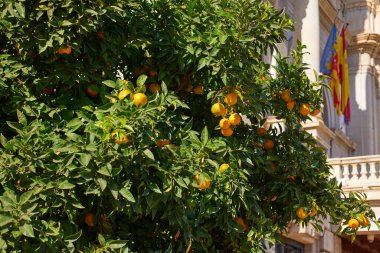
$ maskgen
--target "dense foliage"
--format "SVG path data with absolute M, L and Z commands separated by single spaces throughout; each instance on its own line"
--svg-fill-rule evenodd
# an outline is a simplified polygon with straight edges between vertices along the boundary
M 321 80 L 311 83 L 304 72 L 306 66 L 301 63 L 303 46 L 299 45 L 289 58 L 278 58 L 275 77 L 270 75 L 268 66 L 261 58 L 266 52 L 275 50 L 275 45 L 285 39 L 284 32 L 293 26 L 286 15 L 260 0 L 108 0 L 2 0 L 0 4 L 0 123 L 1 131 L 0 166 L 0 247 L 3 252 L 259 252 L 265 240 L 276 242 L 291 222 L 311 224 L 320 230 L 323 219 L 329 215 L 335 224 L 345 225 L 353 217 L 366 227 L 365 220 L 374 218 L 373 212 L 359 194 L 343 197 L 341 188 L 330 175 L 324 152 L 301 126 L 310 113 L 316 113 L 321 103 Z M 286 127 L 276 124 L 262 128 L 269 114 L 284 120 Z M 344 233 L 354 234 L 357 229 L 344 226 Z

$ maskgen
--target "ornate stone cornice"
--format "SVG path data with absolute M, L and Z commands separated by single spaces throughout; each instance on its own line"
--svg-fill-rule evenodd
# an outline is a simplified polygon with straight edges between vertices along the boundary
M 366 53 L 375 58 L 379 58 L 380 56 L 380 34 L 372 33 L 361 33 L 363 34 L 358 34 L 352 37 L 350 45 L 348 47 L 348 52 L 355 52 Z
M 337 27 L 341 27 L 342 23 L 343 23 L 341 15 L 335 7 L 331 2 L 331 0 L 319 0 L 320 21 L 323 25 L 329 29 L 331 28 L 335 20 Z M 351 37 L 351 33 L 347 29 L 346 32 L 346 37 L 347 41 L 350 41 Z M 338 12 L 338 15 L 336 19 L 335 18 L 337 14 Z
M 362 8 L 366 8 L 370 9 L 372 13 L 376 12 L 377 5 L 375 0 L 364 0 L 366 1 L 361 0 L 359 1 L 348 3 L 345 7 L 346 11 L 351 11 L 353 9 Z

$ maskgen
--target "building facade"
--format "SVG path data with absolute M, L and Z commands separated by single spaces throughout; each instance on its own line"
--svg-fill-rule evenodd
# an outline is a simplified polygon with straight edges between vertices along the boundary
M 329 163 L 333 166 L 332 176 L 337 178 L 342 184 L 345 192 L 355 191 L 365 193 L 377 216 L 380 217 L 380 0 L 268 0 L 277 8 L 282 8 L 295 21 L 295 31 L 288 34 L 288 41 L 277 46 L 282 55 L 287 55 L 290 48 L 294 47 L 298 40 L 307 46 L 307 50 L 310 54 L 305 55 L 303 61 L 311 66 L 309 74 L 310 78 L 314 78 L 314 70 L 318 72 L 322 53 L 334 22 L 338 28 L 347 22 L 348 26 L 346 32 L 350 86 L 351 118 L 349 125 L 345 125 L 342 118 L 335 111 L 330 94 L 327 89 L 324 95 L 323 112 L 303 125 L 308 130 L 325 150 L 329 158 Z M 290 226 L 288 234 L 284 235 L 284 244 L 268 249 L 267 252 L 292 253 L 315 253 L 319 252 L 334 253 L 380 253 L 380 230 L 373 223 L 370 230 L 359 230 L 356 241 L 351 244 L 350 239 L 334 235 L 335 227 L 326 220 L 323 233 L 319 233 L 308 227 Z M 270 54 L 269 58 L 274 59 Z

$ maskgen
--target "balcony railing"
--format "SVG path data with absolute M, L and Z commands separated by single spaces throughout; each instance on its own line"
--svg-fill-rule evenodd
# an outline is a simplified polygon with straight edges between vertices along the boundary
M 328 159 L 329 164 L 334 168 L 333 172 L 333 176 L 337 178 L 339 182 L 342 182 L 342 186 L 347 188 L 356 187 L 367 187 L 380 186 L 380 155 L 374 155 L 370 156 L 350 157 L 340 158 L 336 158 Z

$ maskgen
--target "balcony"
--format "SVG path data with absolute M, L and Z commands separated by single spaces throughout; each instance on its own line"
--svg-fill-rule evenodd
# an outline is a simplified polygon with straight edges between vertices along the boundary
M 328 159 L 329 164 L 333 167 L 333 176 L 337 178 L 338 182 L 341 182 L 344 190 L 349 191 L 353 190 L 358 191 L 362 191 L 375 190 L 380 191 L 380 155 L 370 155 L 372 156 L 349 157 Z M 380 194 L 376 197 L 380 200 Z

